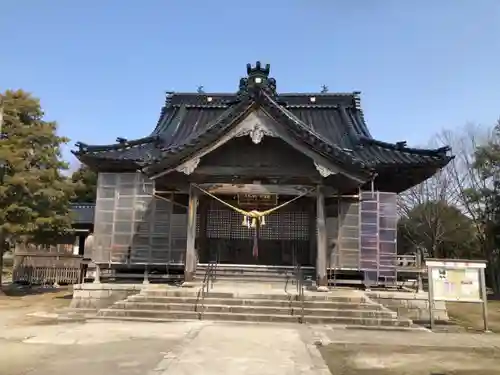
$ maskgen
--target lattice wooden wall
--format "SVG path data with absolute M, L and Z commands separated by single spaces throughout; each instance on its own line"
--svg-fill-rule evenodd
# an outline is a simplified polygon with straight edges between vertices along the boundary
M 286 206 L 271 214 L 265 218 L 265 225 L 260 228 L 260 239 L 265 240 L 309 240 L 309 213 L 291 204 L 290 206 Z M 242 225 L 243 219 L 242 215 L 224 206 L 220 203 L 215 201 L 211 201 L 208 212 L 207 229 L 207 238 L 213 238 L 236 239 L 249 239 L 253 238 L 254 230 Z

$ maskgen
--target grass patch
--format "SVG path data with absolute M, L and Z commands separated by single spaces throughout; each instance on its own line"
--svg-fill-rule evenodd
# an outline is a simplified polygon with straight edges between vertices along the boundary
M 448 314 L 452 322 L 471 331 L 483 331 L 483 321 L 482 308 L 481 304 L 450 302 L 446 302 Z M 488 321 L 490 330 L 496 333 L 500 333 L 500 301 L 496 300 L 488 300 Z

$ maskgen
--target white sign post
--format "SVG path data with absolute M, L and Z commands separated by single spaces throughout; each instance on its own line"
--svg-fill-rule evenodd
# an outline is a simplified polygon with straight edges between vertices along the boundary
M 428 272 L 429 308 L 431 331 L 434 327 L 434 307 L 435 301 L 455 302 L 482 303 L 484 327 L 484 331 L 488 331 L 487 302 L 487 296 L 485 278 L 486 261 L 459 260 L 439 259 L 426 259 L 426 264 Z

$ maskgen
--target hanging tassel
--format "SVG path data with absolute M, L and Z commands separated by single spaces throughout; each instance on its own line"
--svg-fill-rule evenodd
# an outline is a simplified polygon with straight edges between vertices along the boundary
M 248 217 L 245 215 L 243 215 L 242 227 L 243 226 L 244 226 L 248 227 L 249 225 L 248 221 Z
M 256 228 L 257 222 L 256 218 L 252 218 L 251 223 L 251 228 Z
M 259 258 L 258 257 L 258 245 L 259 233 L 259 229 L 260 225 L 258 220 L 257 219 L 254 233 L 253 244 L 252 254 L 255 259 Z
M 262 216 L 261 219 L 261 226 L 264 226 L 266 223 L 265 216 Z

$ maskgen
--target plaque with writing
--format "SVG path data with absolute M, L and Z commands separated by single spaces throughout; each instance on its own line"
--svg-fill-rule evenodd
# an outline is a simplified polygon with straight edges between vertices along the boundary
M 260 194 L 242 193 L 238 193 L 238 204 L 242 206 L 277 206 L 277 194 Z

